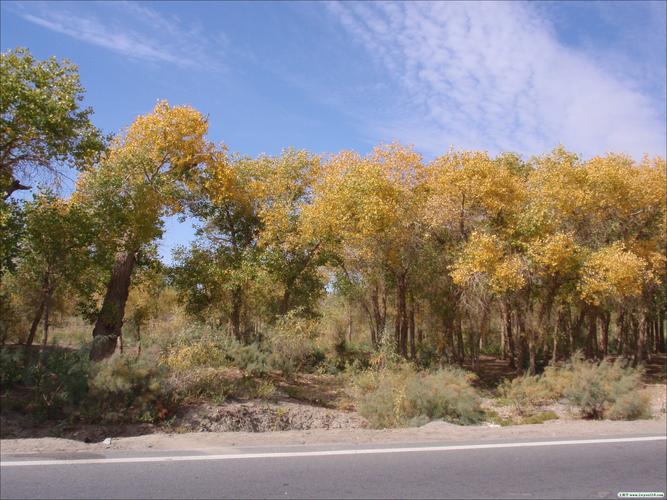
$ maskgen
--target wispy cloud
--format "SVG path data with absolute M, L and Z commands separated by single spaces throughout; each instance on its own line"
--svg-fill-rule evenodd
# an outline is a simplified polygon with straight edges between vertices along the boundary
M 78 40 L 107 49 L 132 59 L 161 63 L 169 63 L 184 67 L 196 67 L 214 69 L 222 67 L 220 62 L 226 41 L 223 35 L 205 35 L 198 26 L 187 25 L 175 16 L 166 16 L 145 5 L 132 2 L 113 2 L 109 3 L 75 4 L 46 4 L 42 3 L 28 4 L 11 4 L 13 11 L 27 21 Z
M 328 9 L 344 27 L 396 81 L 405 94 L 412 112 L 402 112 L 383 125 L 372 125 L 376 134 L 385 139 L 395 138 L 412 143 L 427 153 L 438 154 L 450 146 L 487 149 L 494 152 L 510 150 L 528 154 L 542 152 L 560 143 L 587 156 L 616 150 L 639 157 L 644 153 L 665 155 L 666 125 L 661 113 L 665 106 L 664 97 L 658 100 L 640 92 L 630 79 L 619 77 L 606 70 L 587 53 L 575 50 L 560 43 L 549 21 L 528 5 L 515 2 L 346 3 L 330 3 Z

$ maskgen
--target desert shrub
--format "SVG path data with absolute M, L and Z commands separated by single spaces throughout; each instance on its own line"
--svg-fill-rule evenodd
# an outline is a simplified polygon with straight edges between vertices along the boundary
M 175 373 L 183 373 L 202 368 L 215 368 L 236 367 L 244 371 L 247 375 L 254 376 L 265 375 L 270 369 L 268 355 L 258 343 L 245 345 L 223 332 L 200 325 L 186 328 L 174 336 L 170 342 L 164 347 L 159 362 Z
M 424 369 L 427 369 L 435 366 L 440 360 L 440 356 L 437 351 L 436 347 L 432 344 L 428 343 L 423 343 L 418 345 L 415 353 L 416 355 L 416 359 L 415 361 L 418 366 Z
M 521 424 L 538 424 L 542 423 L 546 421 L 558 419 L 558 415 L 552 411 L 546 411 L 540 412 L 526 417 L 521 420 Z
M 358 371 L 369 367 L 372 353 L 371 349 L 367 346 L 363 344 L 358 344 L 350 343 L 343 338 L 334 344 L 333 349 L 333 364 L 336 370 L 341 371 L 351 369 Z
M 88 393 L 88 374 L 89 366 L 87 350 L 75 350 L 49 349 L 29 357 L 21 349 L 3 350 L 0 359 L 2 363 L 2 386 L 4 391 L 13 388 L 21 389 L 21 398 L 14 400 L 15 409 L 28 413 L 37 418 L 58 418 L 64 415 L 80 404 Z
M 510 380 L 503 381 L 499 387 L 499 392 L 502 397 L 510 401 L 520 415 L 524 415 L 532 412 L 538 406 L 556 399 L 549 386 L 541 376 L 535 376 L 523 375 Z
M 234 392 L 235 380 L 228 370 L 209 367 L 202 367 L 190 370 L 186 372 L 174 373 L 169 379 L 169 383 L 173 392 L 179 401 L 186 403 L 197 402 L 203 400 L 211 401 L 215 403 L 221 403 Z
M 313 370 L 324 358 L 323 353 L 316 343 L 316 338 L 318 334 L 316 320 L 299 316 L 297 311 L 292 311 L 277 320 L 268 335 L 267 347 L 270 351 L 269 362 L 273 368 L 280 370 L 285 375 L 291 375 L 297 372 Z
M 396 351 L 395 341 L 392 335 L 390 335 L 385 332 L 380 339 L 378 348 L 370 359 L 370 366 L 379 370 L 394 369 L 400 365 L 403 361 L 399 354 Z
M 227 348 L 227 355 L 233 365 L 244 371 L 248 375 L 253 377 L 266 375 L 270 370 L 269 359 L 269 355 L 261 349 L 260 345 L 256 343 L 244 345 L 234 340 L 229 342 Z
M 482 419 L 481 401 L 475 390 L 470 384 L 475 376 L 458 369 L 447 368 L 426 374 L 421 374 L 409 380 L 406 386 L 406 402 L 408 415 L 425 416 L 431 419 L 442 419 L 450 422 L 462 424 L 472 424 L 478 422 Z
M 126 356 L 118 356 L 95 364 L 91 369 L 89 387 L 90 391 L 91 405 L 103 421 L 114 422 L 139 420 L 145 422 L 152 422 L 166 417 L 173 402 L 173 397 L 165 380 L 166 370 L 155 362 L 154 358 L 147 356 L 137 358 Z
M 226 365 L 226 357 L 224 352 L 216 343 L 209 339 L 200 339 L 191 343 L 177 343 L 167 348 L 160 361 L 173 372 L 185 372 L 199 367 L 222 366 Z
M 276 388 L 270 380 L 244 376 L 237 370 L 232 369 L 204 367 L 183 373 L 172 375 L 169 380 L 170 385 L 175 396 L 181 403 L 192 403 L 204 401 L 220 404 L 229 398 L 259 398 L 266 399 L 272 397 L 276 393 Z
M 563 365 L 547 367 L 541 376 L 524 376 L 503 382 L 499 388 L 499 393 L 513 403 L 521 415 L 530 414 L 537 406 L 562 399 L 579 408 L 580 413 L 583 418 L 635 419 L 650 416 L 650 400 L 640 391 L 642 373 L 639 369 L 625 368 L 621 360 L 596 362 L 584 360 L 579 354 Z
M 0 390 L 7 390 L 18 384 L 23 380 L 24 368 L 21 351 L 17 349 L 12 349 L 2 348 L 0 351 Z
M 635 419 L 650 415 L 650 409 L 649 400 L 640 392 L 642 372 L 637 369 L 624 367 L 621 359 L 614 362 L 605 361 L 598 363 L 584 360 L 576 356 L 563 370 L 570 370 L 572 374 L 571 378 L 564 390 L 564 397 L 573 404 L 579 407 L 582 417 L 598 419 L 605 417 L 617 419 Z
M 411 366 L 403 364 L 392 370 L 366 371 L 356 377 L 353 392 L 359 413 L 370 422 L 372 426 L 379 428 L 421 424 L 434 419 L 442 419 L 449 422 L 467 424 L 479 422 L 483 416 L 480 399 L 475 390 L 470 384 L 473 375 L 457 369 L 443 369 L 433 372 L 416 372 Z
M 650 401 L 649 395 L 642 391 L 629 391 L 617 397 L 608 407 L 606 413 L 606 417 L 612 420 L 631 420 L 651 418 Z

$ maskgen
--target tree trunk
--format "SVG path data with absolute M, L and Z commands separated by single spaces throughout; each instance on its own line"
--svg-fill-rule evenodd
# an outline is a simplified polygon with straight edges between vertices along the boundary
M 642 315 L 638 326 L 638 330 L 636 352 L 636 357 L 635 364 L 644 362 L 646 359 L 646 350 L 647 328 L 648 321 L 647 320 L 646 315 Z
M 49 329 L 50 323 L 50 305 L 52 292 L 49 288 L 46 295 L 44 310 L 43 343 L 43 348 L 47 347 Z
M 142 349 L 141 338 L 141 323 L 137 323 L 137 357 L 141 356 Z
M 462 318 L 459 316 L 455 322 L 457 345 L 457 359 L 460 364 L 463 364 L 465 361 L 465 350 L 463 336 L 463 331 Z
M 554 325 L 553 336 L 552 354 L 551 361 L 552 365 L 555 365 L 557 361 L 558 341 L 558 324 Z
M 414 360 L 416 356 L 415 335 L 415 314 L 414 303 L 415 302 L 411 301 L 411 306 L 408 315 L 408 330 L 409 336 L 410 354 L 410 358 Z
M 533 328 L 530 328 L 528 332 L 528 346 L 529 364 L 528 369 L 530 375 L 536 375 L 536 357 L 535 334 Z
M 33 344 L 35 336 L 45 308 L 46 302 L 46 297 L 43 297 L 38 307 L 32 322 L 30 330 L 27 338 L 24 344 L 29 348 Z
M 282 315 L 286 315 L 289 310 L 289 304 L 291 297 L 291 291 L 289 287 L 292 285 L 288 285 L 285 289 L 282 300 L 281 299 L 280 314 Z
M 611 318 L 611 312 L 606 312 L 603 317 L 602 342 L 602 355 L 605 359 L 608 355 L 609 347 L 609 333 Z
M 658 352 L 663 353 L 665 352 L 665 311 L 661 309 L 658 313 Z
M 348 301 L 347 305 L 348 319 L 347 331 L 348 330 L 348 341 L 351 345 L 352 341 L 353 332 L 352 315 L 352 308 L 350 303 Z
M 245 339 L 242 339 L 241 326 L 241 322 L 242 294 L 241 290 L 237 289 L 233 293 L 232 299 L 231 322 L 232 330 L 233 334 L 237 341 L 241 342 Z
M 408 324 L 407 301 L 407 289 L 405 272 L 398 275 L 397 292 L 397 304 L 395 330 L 398 351 L 403 357 L 407 358 L 408 352 Z
M 121 333 L 125 309 L 130 287 L 132 272 L 136 263 L 137 251 L 123 251 L 116 254 L 114 265 L 101 310 L 97 318 L 93 331 L 93 342 L 90 354 L 91 361 L 100 361 L 112 355 L 116 348 L 117 340 Z
M 504 313 L 505 333 L 507 340 L 507 345 L 509 357 L 509 366 L 514 369 L 516 368 L 515 351 L 513 332 L 512 317 L 511 308 L 506 304 L 504 308 Z
M 595 341 L 597 333 L 597 316 L 594 311 L 589 313 L 588 320 L 588 332 L 586 340 L 586 349 L 585 347 L 586 358 L 590 359 L 595 357 Z

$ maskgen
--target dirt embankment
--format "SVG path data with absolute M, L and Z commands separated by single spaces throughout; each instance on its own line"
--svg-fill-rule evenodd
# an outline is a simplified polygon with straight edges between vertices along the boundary
M 605 421 L 553 420 L 542 424 L 501 427 L 492 427 L 488 425 L 462 426 L 441 422 L 433 422 L 417 428 L 375 430 L 369 429 L 320 429 L 265 432 L 201 432 L 177 434 L 158 433 L 133 437 L 113 438 L 108 445 L 103 442 L 89 443 L 68 439 L 56 438 L 6 439 L 1 442 L 2 454 L 72 452 L 103 452 L 107 450 L 206 450 L 213 452 L 228 448 L 263 446 L 332 444 L 373 444 L 484 441 L 511 439 L 528 439 L 597 438 L 640 435 L 665 435 L 667 422 L 664 415 L 658 418 L 638 421 Z

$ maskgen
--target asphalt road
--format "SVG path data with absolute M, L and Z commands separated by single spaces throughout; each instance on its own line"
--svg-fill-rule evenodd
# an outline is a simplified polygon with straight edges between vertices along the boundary
M 39 455 L 3 455 L 0 464 L 0 498 L 7 498 L 615 498 L 620 491 L 650 491 L 667 492 L 667 454 L 665 436 L 654 436 L 652 440 L 638 441 L 636 437 L 623 441 L 592 440 L 470 443 L 357 447 L 353 445 L 234 448 L 222 450 L 216 455 L 196 451 L 92 454 L 88 453 Z

